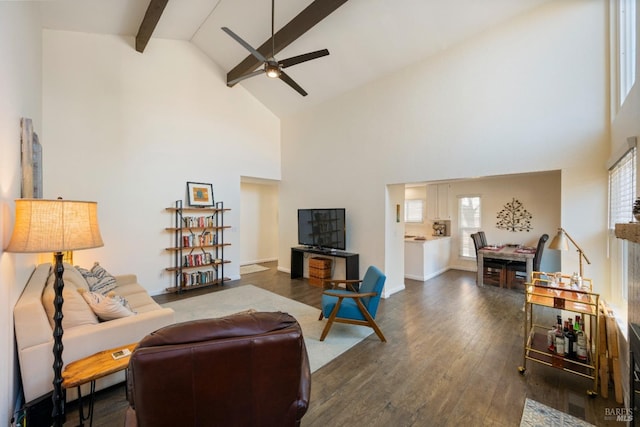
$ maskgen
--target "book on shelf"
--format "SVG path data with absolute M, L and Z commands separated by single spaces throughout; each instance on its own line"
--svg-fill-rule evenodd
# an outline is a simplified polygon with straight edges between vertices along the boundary
M 213 263 L 213 259 L 211 253 L 205 252 L 201 254 L 189 254 L 183 256 L 183 267 L 191 267 L 196 266 L 209 265 Z
M 182 216 L 182 226 L 186 228 L 205 228 L 214 226 L 214 216 Z
M 212 282 L 215 280 L 215 273 L 212 269 L 208 271 L 184 272 L 182 274 L 182 286 L 192 286 L 204 284 Z
M 188 248 L 202 246 L 211 246 L 217 244 L 217 238 L 216 234 L 206 231 L 201 234 L 197 235 L 193 234 L 183 235 L 182 240 L 182 248 Z

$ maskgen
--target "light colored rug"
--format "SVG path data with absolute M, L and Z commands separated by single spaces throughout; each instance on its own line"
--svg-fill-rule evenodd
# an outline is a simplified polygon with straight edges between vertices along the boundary
M 328 335 L 323 342 L 318 341 L 327 320 L 318 321 L 320 310 L 251 285 L 245 285 L 239 287 L 163 304 L 164 307 L 170 307 L 175 310 L 176 322 L 224 316 L 250 309 L 261 311 L 280 311 L 288 313 L 297 319 L 302 329 L 310 361 L 311 372 L 315 371 L 367 337 L 373 332 L 371 328 L 360 326 L 334 323 Z
M 269 270 L 269 268 L 256 264 L 250 264 L 248 265 L 244 265 L 239 268 L 240 275 L 243 275 L 258 272 Z
M 545 427 L 549 426 L 560 427 L 595 427 L 585 421 L 547 406 L 532 399 L 526 398 L 520 425 L 520 427 Z

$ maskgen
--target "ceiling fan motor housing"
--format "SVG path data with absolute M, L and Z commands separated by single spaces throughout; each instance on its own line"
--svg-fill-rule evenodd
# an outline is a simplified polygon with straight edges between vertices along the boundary
M 274 60 L 269 60 L 264 63 L 264 69 L 266 73 L 267 76 L 271 78 L 277 78 L 280 76 L 281 72 L 280 65 Z

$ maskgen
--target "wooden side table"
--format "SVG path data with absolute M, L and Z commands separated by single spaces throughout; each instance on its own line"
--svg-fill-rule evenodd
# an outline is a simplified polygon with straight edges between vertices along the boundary
M 85 421 L 89 420 L 89 425 L 92 426 L 94 396 L 95 392 L 95 380 L 125 369 L 128 367 L 130 355 L 116 360 L 111 354 L 120 350 L 128 349 L 131 354 L 137 345 L 137 343 L 132 343 L 127 345 L 103 351 L 73 362 L 66 365 L 62 373 L 63 381 L 62 386 L 65 390 L 77 386 L 78 396 L 79 418 L 79 425 L 83 426 Z M 91 384 L 88 412 L 86 418 L 84 415 L 81 390 L 81 386 L 90 382 Z

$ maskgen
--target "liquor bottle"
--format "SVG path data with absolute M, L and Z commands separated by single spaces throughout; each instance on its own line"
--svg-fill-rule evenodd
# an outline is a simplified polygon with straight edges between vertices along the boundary
M 555 354 L 559 355 L 564 357 L 565 353 L 564 347 L 565 341 L 565 337 L 563 332 L 561 316 L 557 315 L 557 321 L 555 341 Z
M 553 353 L 555 353 L 555 339 L 557 327 L 558 326 L 554 324 L 548 332 L 547 330 L 547 340 L 548 350 Z
M 564 357 L 565 353 L 564 352 L 564 344 L 565 338 L 564 336 L 561 328 L 557 328 L 557 330 L 555 338 L 555 354 L 559 355 Z
M 585 333 L 581 329 L 579 321 L 576 321 L 577 329 L 575 333 L 576 335 L 576 359 L 582 362 L 587 362 L 587 342 Z

